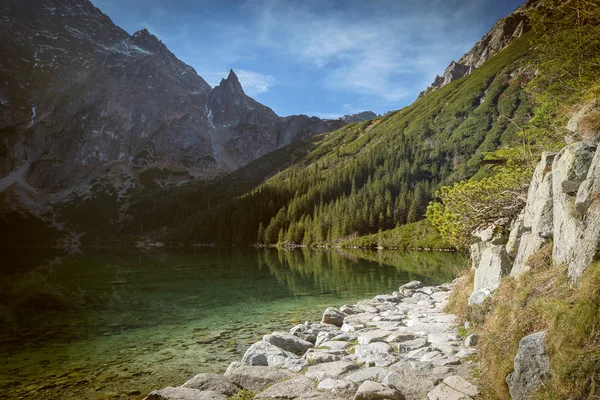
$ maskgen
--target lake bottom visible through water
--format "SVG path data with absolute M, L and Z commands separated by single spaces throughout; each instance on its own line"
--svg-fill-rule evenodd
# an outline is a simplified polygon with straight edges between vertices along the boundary
M 1 270 L 0 299 L 0 355 L 0 398 L 77 399 L 142 398 L 156 388 L 179 385 L 199 372 L 223 372 L 231 361 L 239 361 L 249 345 L 275 330 L 286 330 L 303 321 L 319 321 L 325 308 L 354 302 L 396 290 L 399 285 L 415 279 L 430 285 L 450 281 L 466 264 L 463 256 L 450 253 L 405 253 L 390 251 L 352 253 L 339 251 L 226 249 L 165 250 L 144 253 L 121 249 L 112 251 L 88 251 L 76 256 L 30 251 L 8 257 L 9 265 Z

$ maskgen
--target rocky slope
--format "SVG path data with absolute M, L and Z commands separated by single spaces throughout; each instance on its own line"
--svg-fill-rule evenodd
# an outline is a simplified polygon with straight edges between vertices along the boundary
M 338 119 L 346 123 L 359 122 L 360 122 L 375 118 L 377 117 L 377 114 L 376 114 L 371 111 L 366 111 L 358 113 L 349 115 L 344 115 Z
M 177 166 L 185 168 L 192 176 L 207 177 L 231 171 L 264 154 L 313 135 L 341 127 L 345 123 L 301 116 L 280 118 L 270 109 L 247 96 L 233 71 L 214 90 L 189 66 L 182 62 L 160 41 L 145 29 L 130 35 L 116 25 L 90 2 L 73 0 L 27 1 L 8 0 L 0 5 L 0 38 L 0 70 L 3 77 L 3 88 L 0 92 L 0 178 L 27 164 L 23 179 L 34 187 L 49 191 L 58 191 L 83 182 L 107 166 L 119 163 L 128 167 Z
M 248 348 L 241 361 L 231 363 L 224 376 L 202 372 L 178 387 L 169 387 L 152 392 L 145 398 L 149 400 L 202 399 L 206 398 L 223 400 L 243 389 L 254 392 L 257 399 L 344 399 L 367 400 L 387 399 L 402 400 L 468 400 L 479 396 L 478 388 L 469 381 L 475 365 L 468 357 L 475 355 L 476 336 L 470 336 L 465 340 L 459 336 L 454 315 L 444 313 L 451 285 L 447 284 L 435 287 L 426 287 L 420 282 L 414 281 L 403 285 L 391 295 L 379 295 L 370 300 L 361 301 L 354 305 L 344 305 L 339 309 L 327 308 L 320 323 L 305 323 L 294 326 L 287 332 L 273 332 Z
M 500 19 L 486 35 L 468 52 L 457 61 L 452 61 L 441 76 L 436 76 L 433 83 L 424 91 L 419 94 L 419 98 L 428 93 L 444 86 L 471 73 L 476 68 L 482 65 L 484 62 L 530 30 L 528 23 L 528 11 L 537 5 L 538 0 L 528 0 L 524 5 L 518 8 L 512 14 Z
M 471 254 L 474 270 L 474 289 L 468 301 L 471 306 L 486 304 L 500 286 L 502 277 L 509 275 L 516 279 L 531 270 L 532 274 L 540 273 L 540 254 L 547 254 L 548 262 L 557 267 L 566 266 L 570 284 L 575 287 L 580 284 L 585 271 L 598 261 L 600 245 L 600 149 L 599 145 L 600 131 L 597 124 L 590 124 L 600 112 L 598 101 L 593 101 L 572 118 L 566 127 L 570 132 L 567 145 L 557 153 L 543 153 L 531 180 L 525 208 L 515 221 L 493 224 L 475 234 L 481 241 L 472 245 Z M 512 398 L 525 400 L 541 386 L 552 374 L 546 343 L 546 332 L 540 331 L 522 338 L 514 362 L 514 371 L 505 378 Z

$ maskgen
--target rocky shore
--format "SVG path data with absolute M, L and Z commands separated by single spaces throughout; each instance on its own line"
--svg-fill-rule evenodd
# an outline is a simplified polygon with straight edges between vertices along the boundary
M 241 361 L 231 363 L 224 375 L 200 373 L 179 387 L 169 387 L 154 391 L 147 396 L 146 400 L 223 400 L 244 390 L 248 400 L 254 394 L 256 399 L 345 399 L 368 400 L 386 399 L 401 400 L 466 400 L 478 397 L 478 390 L 471 377 L 475 365 L 474 359 L 476 337 L 472 335 L 465 338 L 465 331 L 456 327 L 456 316 L 444 312 L 453 284 L 427 287 L 417 280 L 403 285 L 391 295 L 379 295 L 352 305 L 326 309 L 320 323 L 306 322 L 293 327 L 287 332 L 274 332 L 265 336 L 247 350 Z

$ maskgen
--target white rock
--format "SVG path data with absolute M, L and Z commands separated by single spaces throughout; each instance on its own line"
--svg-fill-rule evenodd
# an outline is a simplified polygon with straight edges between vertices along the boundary
M 391 400 L 404 400 L 404 396 L 397 390 L 372 381 L 364 381 L 359 387 L 357 392 L 355 396 L 355 400 L 382 400 L 386 399 Z
M 462 377 L 457 375 L 453 375 L 448 377 L 443 380 L 444 383 L 454 389 L 471 397 L 475 397 L 479 395 L 479 391 L 477 387 Z
M 332 307 L 328 307 L 324 312 L 322 319 L 322 323 L 330 324 L 339 327 L 343 325 L 346 314 L 342 313 L 341 311 L 336 309 Z
M 548 355 L 546 351 L 545 342 L 546 332 L 539 332 L 534 334 L 526 336 L 520 341 L 518 351 L 514 361 L 514 371 L 506 377 L 506 381 L 508 385 L 511 396 L 513 400 L 525 400 L 543 384 L 543 381 L 549 378 L 551 374 L 550 364 Z
M 429 400 L 471 400 L 471 397 L 454 389 L 443 383 L 442 383 L 437 386 L 430 392 L 426 395 Z
M 318 380 L 323 380 L 327 378 L 337 378 L 347 373 L 355 370 L 359 368 L 357 365 L 352 362 L 348 361 L 337 361 L 335 362 L 325 363 L 312 366 L 309 366 L 307 371 L 305 375 L 310 378 Z

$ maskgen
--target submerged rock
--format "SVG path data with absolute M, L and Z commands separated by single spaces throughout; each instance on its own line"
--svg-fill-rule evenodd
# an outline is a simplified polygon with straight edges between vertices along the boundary
M 227 396 L 215 391 L 204 391 L 182 387 L 168 387 L 151 392 L 144 400 L 226 400 Z
M 211 373 L 202 373 L 197 375 L 183 384 L 182 387 L 200 390 L 210 390 L 218 392 L 227 396 L 231 396 L 238 392 L 240 388 L 222 375 Z
M 265 335 L 263 338 L 264 341 L 280 348 L 287 351 L 297 354 L 303 354 L 310 348 L 314 347 L 313 344 L 305 340 L 299 338 L 289 333 L 283 332 L 274 332 L 270 335 Z
M 267 387 L 284 380 L 290 379 L 298 375 L 296 375 L 288 371 L 266 366 L 253 366 L 243 365 L 237 362 L 231 364 L 225 373 L 225 377 L 242 388 L 256 392 L 259 392 L 263 390 Z

